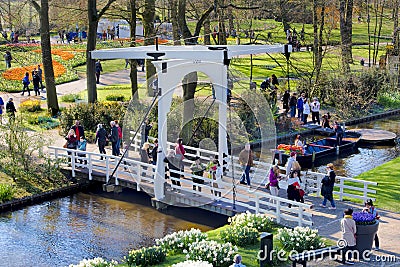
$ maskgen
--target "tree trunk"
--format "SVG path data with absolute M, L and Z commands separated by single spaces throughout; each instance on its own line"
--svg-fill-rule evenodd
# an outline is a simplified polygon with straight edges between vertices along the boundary
M 397 51 L 397 55 L 400 55 L 399 46 L 399 28 L 398 30 L 399 24 L 399 9 L 400 1 L 398 0 L 396 0 L 394 3 L 394 12 L 393 21 L 394 19 L 393 28 L 393 43 L 395 51 Z
M 171 16 L 172 28 L 172 32 L 174 43 L 174 45 L 181 45 L 180 38 L 179 30 L 179 26 L 177 12 L 178 7 L 177 4 L 177 0 L 171 0 L 170 2 Z
M 288 9 L 287 11 L 288 4 L 288 0 L 279 0 L 279 9 L 282 22 L 285 33 L 286 33 L 286 31 L 290 29 L 290 26 L 288 22 Z
M 86 73 L 87 79 L 88 101 L 90 103 L 95 103 L 97 100 L 96 75 L 95 77 L 95 60 L 91 58 L 91 51 L 95 50 L 96 46 L 97 37 L 98 19 L 97 11 L 96 0 L 88 0 L 88 25 L 87 42 L 86 57 L 87 59 L 86 64 L 87 68 Z
M 45 81 L 46 85 L 47 103 L 48 108 L 50 112 L 53 116 L 59 112 L 59 108 L 57 95 L 55 82 L 53 65 L 52 60 L 51 48 L 48 9 L 49 11 L 49 4 L 48 0 L 41 0 L 40 17 L 40 27 L 41 41 L 42 57 L 44 73 Z
M 49 6 L 48 0 L 41 0 L 41 7 L 36 2 L 32 0 L 31 3 L 32 5 L 39 14 L 40 24 L 41 45 L 43 66 L 46 87 L 47 103 L 48 109 L 53 116 L 57 115 L 59 111 L 58 99 L 57 97 L 52 59 L 51 50 L 50 36 L 49 29 L 49 13 L 48 15 Z
M 353 0 L 340 0 L 340 5 L 339 9 L 340 17 L 340 25 L 341 41 L 342 59 L 342 63 L 343 71 L 347 73 L 351 70 L 349 64 L 352 63 L 352 22 L 353 4 Z
M 130 0 L 129 4 L 130 12 L 130 36 L 131 38 L 130 47 L 135 47 L 136 45 L 136 0 Z M 139 99 L 138 85 L 137 74 L 137 60 L 135 59 L 130 59 L 130 77 L 131 83 L 132 99 Z
M 382 27 L 383 19 L 384 13 L 383 15 L 384 9 L 384 8 L 386 0 L 383 0 L 383 1 L 381 5 L 380 17 L 379 22 L 378 31 L 378 35 L 377 48 L 379 48 L 380 42 L 380 40 L 379 35 L 380 37 Z M 377 56 L 378 58 L 378 51 L 379 49 L 376 49 L 374 57 L 376 62 L 377 58 L 378 60 Z
M 211 33 L 210 20 L 211 19 L 207 18 L 204 23 L 204 45 L 211 45 L 211 39 L 210 37 Z
M 154 45 L 155 43 L 154 23 L 155 9 L 155 0 L 146 0 L 145 2 L 143 16 L 144 38 L 144 45 Z M 146 59 L 146 74 L 147 96 L 153 96 L 154 92 L 152 87 L 156 72 L 155 68 L 151 61 Z

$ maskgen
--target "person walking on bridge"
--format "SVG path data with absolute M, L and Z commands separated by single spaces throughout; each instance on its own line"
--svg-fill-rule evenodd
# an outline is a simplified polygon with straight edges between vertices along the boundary
M 250 143 L 246 143 L 245 147 L 239 154 L 239 162 L 242 167 L 243 171 L 243 175 L 242 175 L 240 180 L 240 184 L 246 184 L 249 186 L 251 185 L 250 176 L 250 170 L 253 165 L 253 153 L 251 149 Z
M 332 206 L 328 208 L 335 210 L 336 208 L 335 203 L 333 197 L 333 192 L 336 175 L 333 169 L 334 165 L 331 163 L 329 163 L 326 168 L 327 168 L 327 175 L 322 179 L 321 184 L 322 182 L 321 194 L 324 198 L 322 204 L 320 204 L 320 206 L 326 208 L 326 204 L 328 200 L 330 201 L 331 205 Z

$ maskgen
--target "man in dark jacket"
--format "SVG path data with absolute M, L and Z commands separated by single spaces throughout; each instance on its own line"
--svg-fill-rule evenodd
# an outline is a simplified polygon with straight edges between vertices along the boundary
M 13 102 L 13 98 L 9 98 L 9 100 L 6 105 L 6 113 L 8 114 L 9 120 L 10 122 L 14 122 L 15 120 L 15 112 L 17 111 Z
M 100 60 L 97 60 L 95 64 L 95 71 L 96 79 L 96 83 L 99 84 L 100 73 L 103 71 L 102 66 Z
M 295 93 L 293 93 L 291 97 L 289 103 L 290 111 L 290 115 L 293 119 L 294 118 L 296 114 L 297 98 L 297 94 Z
M 70 128 L 74 130 L 78 140 L 79 140 L 81 136 L 85 138 L 84 129 L 82 125 L 81 125 L 79 120 L 77 120 L 76 119 L 75 124 Z
M 118 127 L 117 129 L 115 121 L 111 121 L 110 124 L 111 128 L 111 132 L 109 138 L 112 144 L 112 155 L 117 156 L 119 155 L 117 147 L 117 144 L 119 140 Z

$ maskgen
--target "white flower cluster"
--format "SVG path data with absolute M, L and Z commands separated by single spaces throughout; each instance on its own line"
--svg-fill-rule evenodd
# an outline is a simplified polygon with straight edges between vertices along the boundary
M 244 213 L 236 214 L 235 216 L 228 219 L 228 223 L 229 222 L 233 225 L 246 226 L 250 228 L 254 228 L 258 230 L 259 231 L 265 231 L 270 229 L 272 225 L 272 218 L 269 217 L 263 214 L 253 214 L 248 211 Z
M 197 261 L 187 260 L 183 262 L 182 262 L 172 265 L 172 267 L 212 267 L 214 266 L 210 263 L 206 261 Z
M 285 249 L 289 251 L 294 250 L 298 252 L 301 252 L 305 250 L 311 250 L 321 248 L 325 246 L 321 239 L 318 233 L 318 230 L 307 227 L 296 227 L 293 229 L 286 228 L 282 229 L 278 229 L 278 234 L 277 236 L 280 241 Z
M 191 243 L 198 242 L 206 239 L 207 238 L 207 234 L 201 232 L 201 230 L 192 228 L 193 229 L 183 231 L 183 230 L 167 235 L 165 237 L 156 240 L 156 244 L 161 247 L 168 251 L 183 251 L 183 250 L 188 248 Z
M 232 263 L 234 255 L 238 250 L 236 246 L 234 246 L 230 243 L 220 244 L 215 241 L 203 240 L 204 241 L 197 242 L 190 245 L 188 250 L 182 251 L 186 254 L 186 258 L 191 260 L 204 261 L 210 262 L 214 266 L 224 266 L 228 264 Z
M 114 267 L 118 265 L 118 262 L 114 260 L 113 260 L 110 262 L 108 262 L 104 259 L 100 257 L 96 257 L 98 258 L 90 259 L 84 259 L 79 262 L 80 263 L 76 265 L 70 264 L 69 267 Z

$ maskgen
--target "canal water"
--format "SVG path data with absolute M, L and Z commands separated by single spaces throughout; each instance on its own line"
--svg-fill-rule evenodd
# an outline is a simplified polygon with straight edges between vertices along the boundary
M 225 223 L 226 219 L 213 215 L 213 220 L 209 220 L 210 215 L 198 210 L 190 210 L 180 209 L 172 212 L 174 216 L 159 212 L 145 204 L 149 204 L 149 198 L 144 194 L 127 194 L 119 196 L 123 201 L 107 198 L 100 194 L 79 193 L 74 195 L 32 206 L 13 212 L 4 213 L 0 215 L 0 266 L 19 267 L 27 267 L 66 266 L 77 263 L 84 258 L 102 257 L 108 259 L 115 259 L 120 262 L 130 250 L 154 244 L 154 239 L 162 237 L 166 234 L 183 229 L 197 228 L 206 231 Z M 191 222 L 190 219 L 197 219 L 213 223 L 208 225 Z M 136 203 L 130 203 L 125 200 Z
M 400 156 L 400 146 L 398 142 L 394 145 L 386 146 L 374 145 L 358 147 L 356 151 L 344 157 L 338 157 L 328 158 L 320 162 L 320 166 L 313 168 L 313 171 L 326 172 L 325 164 L 332 162 L 335 166 L 335 172 L 339 175 L 349 177 L 353 177 L 378 166 L 395 158 Z M 396 133 L 398 139 L 400 136 L 400 116 L 394 116 L 392 117 L 348 127 L 347 130 L 358 128 L 386 130 Z

